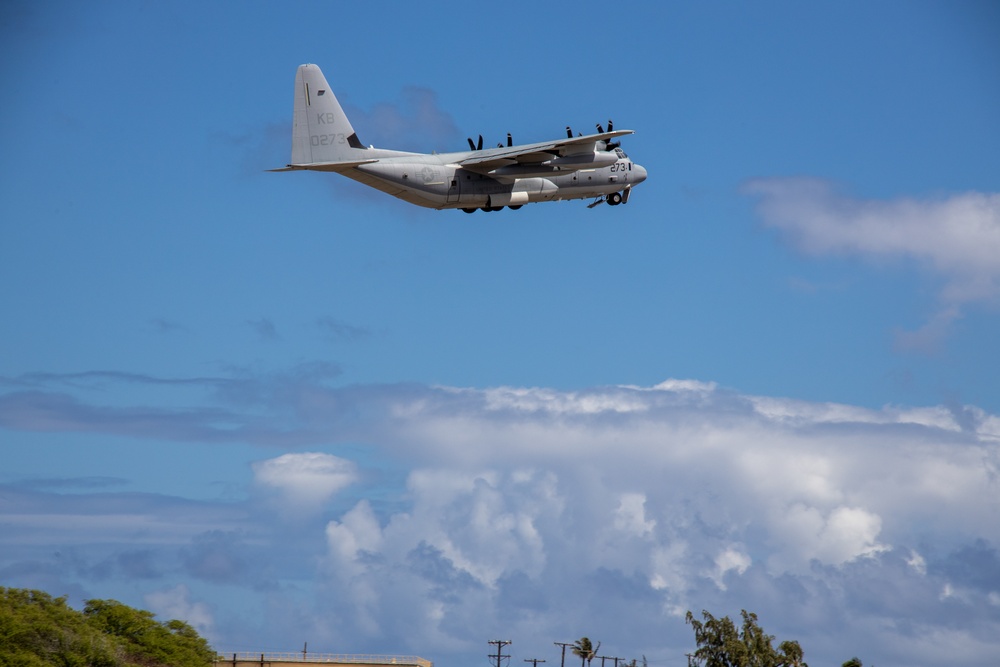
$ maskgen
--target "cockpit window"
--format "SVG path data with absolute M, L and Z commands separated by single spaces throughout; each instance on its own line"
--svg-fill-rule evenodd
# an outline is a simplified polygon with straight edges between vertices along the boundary
M 617 155 L 620 159 L 627 159 L 628 157 L 626 153 L 621 149 L 616 147 L 615 151 Z

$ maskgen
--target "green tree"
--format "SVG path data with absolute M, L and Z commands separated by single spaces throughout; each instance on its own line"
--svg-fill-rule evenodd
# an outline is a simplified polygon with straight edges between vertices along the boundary
M 125 650 L 133 658 L 145 662 L 170 665 L 176 667 L 196 667 L 211 663 L 216 656 L 206 641 L 188 624 L 178 620 L 172 620 L 165 623 L 158 623 L 151 612 L 131 608 L 115 600 L 87 600 L 84 613 L 92 624 L 103 632 L 120 639 Z
M 698 648 L 692 656 L 694 661 L 704 667 L 809 667 L 803 660 L 804 655 L 800 645 L 794 641 L 783 641 L 776 650 L 772 644 L 774 637 L 766 634 L 758 624 L 756 614 L 742 610 L 743 625 L 739 630 L 728 616 L 717 619 L 707 611 L 702 611 L 703 621 L 696 620 L 689 610 L 686 615 L 686 622 L 693 627 Z
M 592 660 L 596 656 L 601 644 L 602 643 L 598 642 L 596 648 L 588 637 L 583 637 L 574 643 L 571 649 L 573 653 L 581 658 L 581 665 L 589 665 Z
M 856 656 L 843 663 L 842 662 L 842 667 L 863 667 L 863 662 Z
M 46 667 L 50 665 L 69 667 L 116 667 L 115 645 L 99 632 L 88 626 L 81 614 L 67 605 L 65 597 L 54 598 L 42 591 L 0 587 L 0 667 Z
M 134 609 L 113 600 L 89 600 L 83 612 L 69 608 L 64 597 L 54 598 L 45 592 L 0 587 L 0 667 L 209 667 L 216 655 L 192 627 L 182 621 L 157 622 L 151 612 Z

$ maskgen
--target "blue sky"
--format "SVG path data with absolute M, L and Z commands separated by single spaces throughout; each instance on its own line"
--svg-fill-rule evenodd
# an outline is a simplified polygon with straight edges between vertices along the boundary
M 694 637 L 682 612 L 756 610 L 769 633 L 801 641 L 810 664 L 837 664 L 856 654 L 868 665 L 979 665 L 1000 650 L 1000 570 L 997 479 L 1000 458 L 1000 9 L 991 2 L 767 3 L 532 4 L 402 3 L 14 3 L 0 9 L 3 120 L 0 137 L 0 585 L 38 587 L 73 601 L 107 596 L 192 622 L 221 650 L 315 650 L 418 654 L 444 667 L 483 663 L 488 639 L 512 638 L 514 658 L 559 659 L 551 643 L 590 635 L 617 656 L 647 657 L 653 666 L 684 665 Z M 294 68 L 308 61 L 321 66 L 364 143 L 418 151 L 461 150 L 468 135 L 531 143 L 607 121 L 636 131 L 622 147 L 650 172 L 627 206 L 587 209 L 581 201 L 541 204 L 484 216 L 416 208 L 331 174 L 265 172 L 289 161 Z

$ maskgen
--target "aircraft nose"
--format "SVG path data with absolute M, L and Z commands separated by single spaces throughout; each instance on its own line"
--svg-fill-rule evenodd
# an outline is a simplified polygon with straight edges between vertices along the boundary
M 637 164 L 633 164 L 632 177 L 636 184 L 640 183 L 646 180 L 647 176 L 647 172 L 645 168 Z

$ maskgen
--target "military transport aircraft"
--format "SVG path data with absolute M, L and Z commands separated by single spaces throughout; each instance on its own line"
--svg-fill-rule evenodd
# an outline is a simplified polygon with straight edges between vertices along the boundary
M 413 204 L 436 209 L 461 209 L 468 213 L 520 208 L 527 203 L 575 199 L 596 198 L 589 208 L 604 202 L 614 206 L 628 201 L 631 188 L 646 179 L 646 170 L 629 158 L 614 139 L 634 132 L 630 130 L 614 130 L 609 120 L 607 132 L 598 124 L 596 134 L 574 136 L 568 126 L 566 139 L 514 146 L 509 133 L 506 146 L 484 149 L 481 134 L 476 144 L 469 138 L 470 151 L 436 154 L 425 154 L 364 147 L 318 66 L 306 63 L 298 68 L 295 83 L 291 164 L 271 171 L 313 170 L 335 172 Z

